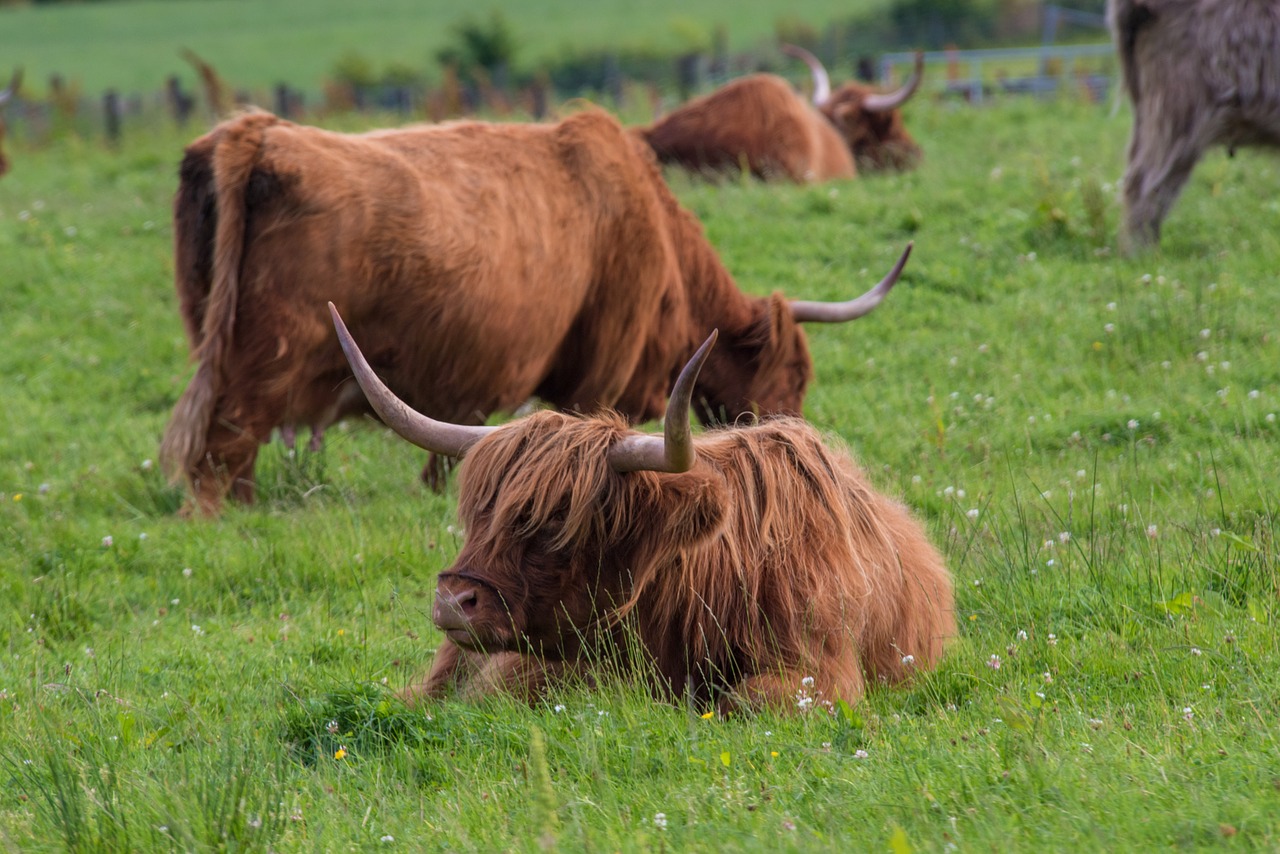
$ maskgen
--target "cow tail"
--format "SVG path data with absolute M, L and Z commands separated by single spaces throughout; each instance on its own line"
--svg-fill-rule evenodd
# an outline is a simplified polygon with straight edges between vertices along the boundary
M 245 245 L 246 189 L 253 169 L 259 159 L 266 129 L 279 120 L 269 113 L 251 113 L 225 124 L 212 152 L 212 178 L 216 223 L 213 235 L 211 283 L 193 356 L 198 363 L 195 374 L 178 401 L 161 443 L 160 458 L 171 479 L 175 482 L 193 470 L 204 456 L 215 404 L 222 389 L 225 373 L 225 360 L 233 339 Z
M 1138 31 L 1154 16 L 1149 3 L 1140 0 L 1110 0 L 1107 10 L 1109 26 L 1112 32 L 1121 66 L 1122 80 L 1125 90 L 1132 101 L 1137 102 L 1139 89 L 1138 69 L 1135 56 Z

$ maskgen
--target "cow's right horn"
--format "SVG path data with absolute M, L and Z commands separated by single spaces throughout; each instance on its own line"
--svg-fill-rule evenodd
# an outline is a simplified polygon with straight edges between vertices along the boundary
M 909 242 L 896 264 L 886 277 L 871 290 L 857 298 L 843 302 L 825 302 L 794 300 L 790 302 L 793 319 L 798 322 L 815 322 L 838 323 L 859 318 L 869 313 L 879 305 L 897 282 L 913 248 L 913 242 Z
M 922 81 L 924 62 L 923 52 L 916 52 L 915 57 L 915 65 L 911 76 L 905 84 L 896 91 L 891 93 L 867 95 L 863 100 L 862 105 L 863 109 L 872 112 L 887 112 L 901 107 L 914 93 Z
M 689 413 L 694 387 L 699 373 L 718 337 L 718 329 L 713 331 L 682 370 L 672 390 L 664 419 L 664 435 L 660 437 L 651 435 L 633 434 L 614 445 L 610 450 L 608 459 L 612 468 L 619 472 L 650 471 L 666 473 L 680 473 L 691 469 L 696 460 L 689 420 Z
M 0 106 L 2 106 L 12 99 L 18 90 L 22 81 L 23 71 L 20 66 L 15 71 L 8 87 L 0 92 Z
M 396 396 L 377 376 L 359 349 L 333 303 L 329 302 L 329 307 L 340 343 L 355 376 L 368 401 L 384 422 L 399 435 L 415 445 L 435 453 L 461 458 L 472 445 L 498 427 L 467 426 L 438 421 L 415 411 Z
M 817 57 L 805 49 L 795 45 L 783 44 L 780 49 L 788 55 L 802 60 L 808 65 L 813 79 L 814 89 L 812 96 L 812 101 L 815 106 L 821 106 L 830 98 L 831 92 L 830 79 L 828 73 L 823 64 Z

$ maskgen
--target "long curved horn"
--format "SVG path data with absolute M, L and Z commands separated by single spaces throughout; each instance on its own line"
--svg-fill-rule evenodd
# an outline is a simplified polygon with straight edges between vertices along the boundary
M 869 313 L 879 305 L 896 283 L 912 251 L 913 242 L 909 242 L 896 264 L 887 276 L 871 290 L 859 297 L 845 302 L 823 302 L 794 300 L 790 302 L 793 318 L 798 322 L 814 322 L 837 323 L 859 318 Z
M 689 421 L 689 411 L 696 379 L 718 337 L 718 330 L 714 330 L 682 370 L 673 388 L 664 419 L 664 433 L 662 437 L 634 433 L 611 447 L 608 458 L 611 466 L 617 472 L 652 471 L 667 473 L 678 473 L 690 470 L 696 461 L 696 451 L 693 444 Z
M 340 343 L 356 378 L 368 401 L 386 424 L 402 437 L 420 447 L 438 454 L 461 458 L 476 441 L 499 427 L 467 426 L 437 421 L 415 411 L 397 397 L 377 376 L 357 346 L 333 303 L 329 302 L 329 307 Z
M 8 87 L 4 90 L 0 92 L 0 106 L 2 106 L 12 99 L 20 87 L 23 75 L 23 69 L 19 66 L 15 71 Z
M 863 109 L 873 112 L 884 112 L 899 108 L 912 96 L 921 83 L 923 75 L 924 59 L 922 52 L 917 51 L 915 55 L 915 65 L 911 76 L 905 84 L 893 93 L 867 95 L 862 102 Z
M 814 55 L 805 49 L 795 45 L 783 44 L 780 49 L 788 55 L 803 60 L 808 66 L 812 76 L 814 87 L 812 101 L 815 106 L 820 106 L 830 98 L 831 92 L 830 78 L 822 62 Z

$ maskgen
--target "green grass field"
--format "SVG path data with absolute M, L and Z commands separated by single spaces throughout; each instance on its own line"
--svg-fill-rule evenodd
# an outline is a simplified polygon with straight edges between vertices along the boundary
M 543 0 L 534 4 L 500 0 L 473 7 L 442 0 L 375 0 L 356 4 L 345 0 L 211 0 L 207 2 L 174 2 L 170 0 L 124 0 L 120 2 L 0 8 L 0 68 L 24 64 L 32 90 L 43 93 L 49 74 L 57 72 L 93 96 L 112 86 L 127 92 L 159 92 L 170 74 L 179 74 L 189 87 L 196 84 L 194 73 L 178 54 L 188 47 L 212 63 L 231 85 L 260 91 L 281 81 L 315 92 L 340 58 L 353 53 L 365 57 L 379 75 L 394 63 L 436 76 L 435 52 L 454 40 L 453 27 L 467 18 L 483 20 L 493 11 L 501 11 L 518 39 L 515 65 L 527 71 L 566 51 L 613 47 L 673 52 L 695 45 L 705 48 L 715 27 L 724 27 L 732 50 L 740 50 L 773 38 L 777 21 L 805 24 L 819 30 L 830 21 L 884 5 L 882 0 L 797 0 L 782 8 L 767 0 L 742 0 L 729 6 L 721 0 L 646 0 L 642 3 L 607 0 L 592 3 L 588 15 L 575 0 Z
M 927 153 L 918 172 L 815 187 L 673 182 L 745 289 L 821 299 L 860 292 L 884 273 L 908 239 L 917 244 L 904 281 L 875 314 L 848 327 L 810 330 L 817 374 L 805 414 L 856 452 L 881 488 L 901 496 L 922 515 L 955 574 L 961 631 L 940 668 L 906 689 L 874 692 L 852 713 L 705 719 L 625 685 L 562 693 L 534 709 L 503 700 L 406 710 L 393 696 L 440 643 L 428 617 L 435 575 L 460 549 L 452 495 L 432 496 L 416 480 L 423 455 L 369 422 L 333 429 L 324 452 L 291 457 L 272 445 L 259 461 L 262 501 L 209 522 L 177 519 L 180 497 L 151 462 L 170 409 L 191 372 L 172 287 L 170 207 L 183 137 L 167 131 L 129 134 L 118 152 L 68 137 L 40 151 L 18 146 L 0 196 L 0 686 L 0 846 L 10 850 L 387 850 L 780 851 L 1123 850 L 1280 845 L 1280 637 L 1276 630 L 1280 374 L 1280 169 L 1253 152 L 1207 157 L 1165 226 L 1163 252 L 1125 261 L 1111 251 L 1128 114 L 1074 101 L 1010 100 L 981 109 L 913 102 L 906 119 Z

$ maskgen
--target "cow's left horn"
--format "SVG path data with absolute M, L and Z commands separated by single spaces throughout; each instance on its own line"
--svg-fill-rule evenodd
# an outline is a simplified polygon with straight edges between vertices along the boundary
M 828 73 L 823 64 L 817 57 L 805 49 L 795 45 L 783 44 L 781 48 L 782 52 L 804 61 L 809 68 L 813 79 L 814 89 L 812 96 L 812 101 L 815 106 L 820 106 L 830 98 L 831 92 L 830 79 Z
M 359 349 L 333 303 L 329 302 L 329 307 L 340 343 L 355 376 L 368 401 L 384 422 L 403 438 L 420 447 L 438 454 L 461 458 L 476 441 L 498 428 L 494 427 L 458 425 L 435 420 L 415 411 L 395 395 L 377 376 Z
M 884 112 L 899 108 L 911 97 L 920 85 L 923 75 L 924 60 L 923 53 L 918 51 L 915 55 L 915 65 L 911 76 L 906 83 L 895 92 L 883 94 L 872 94 L 865 97 L 862 105 L 865 110 L 873 112 Z
M 609 464 L 617 472 L 652 471 L 667 473 L 678 473 L 690 470 L 697 459 L 688 418 L 694 387 L 699 373 L 718 337 L 718 330 L 714 330 L 682 370 L 672 391 L 664 419 L 664 433 L 663 437 L 633 434 L 614 445 L 609 452 Z
M 877 307 L 897 282 L 913 248 L 913 243 L 909 242 L 896 264 L 887 276 L 871 290 L 857 298 L 843 302 L 822 302 L 794 300 L 790 302 L 793 318 L 798 322 L 816 322 L 837 323 L 857 319 L 869 313 Z
M 15 71 L 8 87 L 0 92 L 0 106 L 2 106 L 12 99 L 18 90 L 22 81 L 23 71 L 19 66 Z

